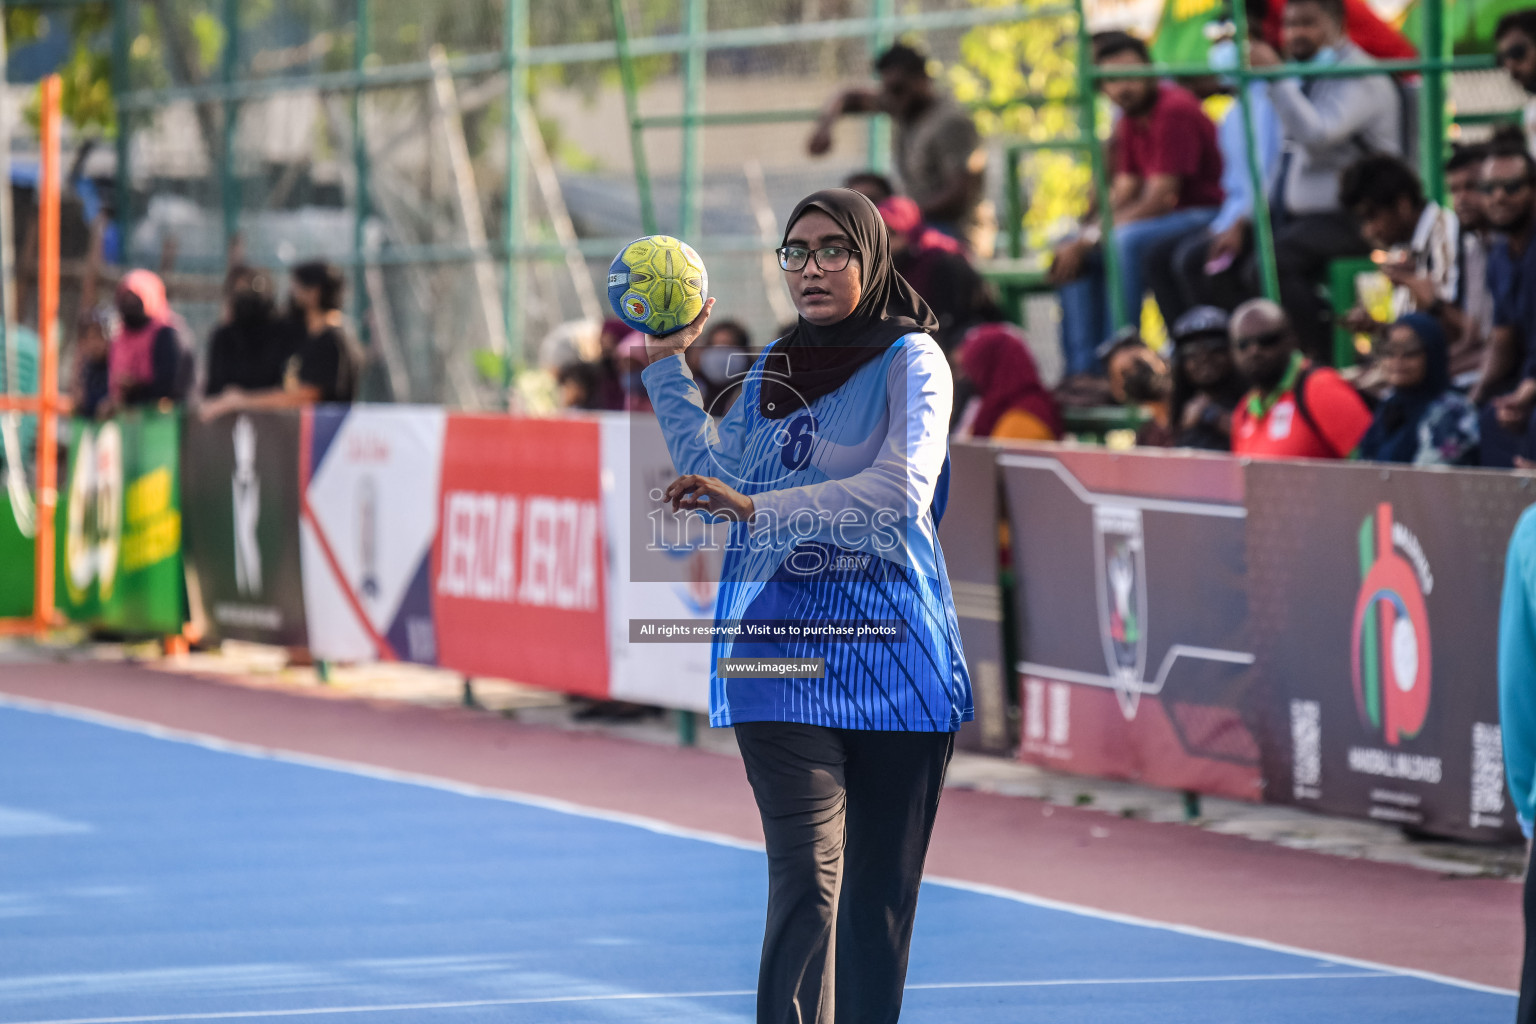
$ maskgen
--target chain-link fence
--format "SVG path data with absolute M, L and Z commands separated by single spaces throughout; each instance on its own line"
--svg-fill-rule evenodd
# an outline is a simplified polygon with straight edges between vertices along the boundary
M 123 129 L 118 145 L 119 220 L 126 262 L 217 278 L 232 257 L 278 271 L 300 260 L 325 257 L 349 269 L 349 309 L 372 354 L 366 396 L 474 407 L 499 407 L 510 368 L 556 360 L 543 340 L 572 319 L 608 316 L 602 281 L 613 253 L 649 227 L 688 235 L 707 260 L 718 315 L 740 320 L 761 344 L 793 313 L 769 258 L 785 216 L 800 196 L 887 160 L 883 126 L 852 118 L 839 125 L 831 153 L 815 159 L 805 152 L 811 120 L 837 88 L 871 80 L 871 56 L 900 35 L 917 41 L 945 68 L 959 63 L 966 33 L 1019 18 L 1026 9 L 967 0 L 919 0 L 896 9 L 886 0 L 436 0 L 407 4 L 359 0 L 119 0 L 113 34 Z M 207 291 L 181 312 L 202 339 L 219 312 Z M 617 39 L 622 27 L 632 59 L 629 94 Z M 1001 149 L 988 184 L 1002 209 Z

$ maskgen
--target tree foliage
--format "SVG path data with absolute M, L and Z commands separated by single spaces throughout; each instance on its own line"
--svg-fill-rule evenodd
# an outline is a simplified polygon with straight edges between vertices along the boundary
M 989 106 L 977 113 L 978 126 L 984 134 L 1041 143 L 1078 137 L 1078 106 L 1071 100 L 1076 92 L 1076 19 L 1069 15 L 1044 15 L 1019 21 L 979 26 L 962 37 L 959 63 L 947 70 L 947 78 L 959 101 Z M 1023 159 L 1023 186 L 1027 203 L 1023 221 L 1030 250 L 1041 249 L 1086 210 L 1092 182 L 1088 161 L 1068 151 L 1037 151 Z M 1017 0 L 972 0 L 977 7 L 1009 6 Z M 1024 0 L 1032 8 L 1060 7 L 1059 0 Z

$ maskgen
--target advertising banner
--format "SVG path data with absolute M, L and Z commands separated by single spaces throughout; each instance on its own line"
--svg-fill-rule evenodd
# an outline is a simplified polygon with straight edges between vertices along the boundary
M 956 743 L 963 748 L 998 753 L 1011 752 L 1013 742 L 1007 676 L 1004 670 L 1002 593 L 998 578 L 999 483 L 995 459 L 997 450 L 985 443 L 956 442 L 951 445 L 949 500 L 938 534 L 947 568 L 975 701 L 975 721 L 962 727 Z
M 614 414 L 601 417 L 604 508 L 604 521 L 610 542 L 607 592 L 612 698 L 700 712 L 708 712 L 711 646 L 708 642 L 631 643 L 629 621 L 636 619 L 713 621 L 728 528 L 725 524 L 705 525 L 698 516 L 679 515 L 658 500 L 660 493 L 677 475 L 655 416 Z
M 289 646 L 307 646 L 300 550 L 300 416 L 295 413 L 274 412 L 231 415 L 206 423 L 188 421 L 184 457 L 189 597 L 199 605 L 213 637 Z
M 33 608 L 34 578 L 34 540 L 23 532 L 12 504 L 10 495 L 0 487 L 0 618 L 14 618 L 30 616 Z
M 608 671 L 600 426 L 596 420 L 551 420 L 457 415 L 448 418 L 443 446 L 437 532 L 430 569 L 432 612 L 435 618 L 437 663 L 468 674 L 500 676 L 549 689 L 605 698 L 608 693 Z
M 1011 532 L 1017 611 L 1023 759 L 1050 768 L 1245 799 L 1260 798 L 1260 756 L 1254 727 L 1253 656 L 1245 631 L 1246 613 L 1243 484 L 1241 465 L 1232 458 L 1119 453 L 1041 447 L 1000 453 Z
M 135 635 L 169 635 L 181 632 L 184 618 L 179 455 L 180 425 L 179 413 L 129 412 L 102 423 L 74 419 L 69 426 L 70 469 L 58 504 L 57 605 L 70 620 Z
M 316 658 L 344 661 L 402 660 L 437 665 L 437 640 L 433 614 L 431 558 L 438 529 L 438 498 L 446 415 L 441 409 L 403 406 L 328 406 L 305 411 L 302 426 L 300 473 L 303 483 L 301 529 L 304 602 L 311 651 Z
M 1248 469 L 1248 556 L 1254 637 L 1275 727 L 1267 751 L 1270 799 L 1316 810 L 1399 823 L 1439 834 L 1475 839 L 1518 839 L 1518 827 L 1505 791 L 1497 696 L 1497 633 L 1505 551 L 1516 521 L 1533 499 L 1524 479 L 1508 474 L 1379 468 L 1313 463 L 1254 462 Z

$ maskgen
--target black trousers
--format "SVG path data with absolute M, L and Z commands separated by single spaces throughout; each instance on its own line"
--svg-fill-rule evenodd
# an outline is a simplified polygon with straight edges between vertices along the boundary
M 757 1024 L 895 1024 L 899 1016 L 921 877 L 945 774 L 953 749 L 954 734 L 836 729 L 790 723 L 740 723 L 734 728 L 762 819 L 769 863 L 769 897 L 758 989 Z

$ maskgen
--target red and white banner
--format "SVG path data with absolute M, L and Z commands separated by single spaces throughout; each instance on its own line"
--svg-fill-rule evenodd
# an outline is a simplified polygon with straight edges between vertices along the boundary
M 437 631 L 438 663 L 472 675 L 497 676 L 560 691 L 601 697 L 608 695 L 608 652 L 605 617 L 605 546 L 602 511 L 600 431 L 596 421 L 523 419 L 483 416 L 450 416 L 443 448 L 437 536 L 432 550 L 431 587 Z

